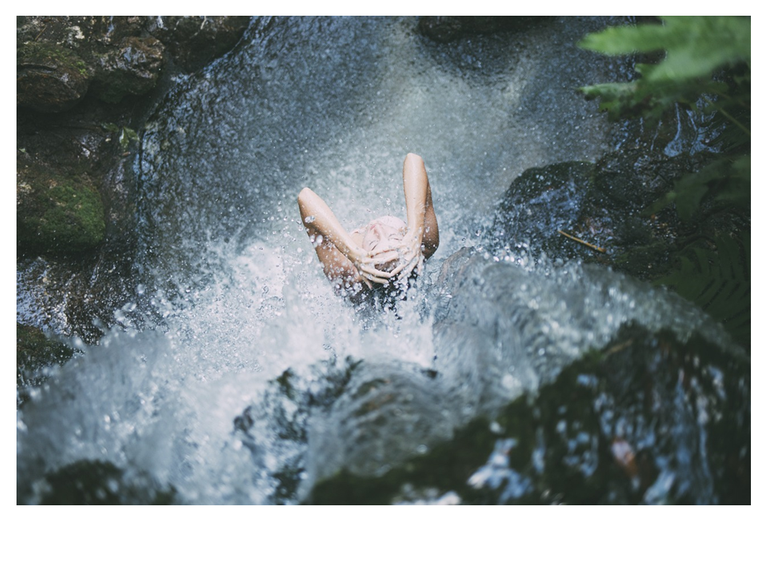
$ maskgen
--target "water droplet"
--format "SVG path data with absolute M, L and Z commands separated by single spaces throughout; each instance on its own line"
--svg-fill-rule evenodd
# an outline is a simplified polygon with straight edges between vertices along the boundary
M 307 216 L 304 220 L 305 223 L 311 223 L 315 221 L 316 219 L 316 217 L 311 215 L 312 216 Z

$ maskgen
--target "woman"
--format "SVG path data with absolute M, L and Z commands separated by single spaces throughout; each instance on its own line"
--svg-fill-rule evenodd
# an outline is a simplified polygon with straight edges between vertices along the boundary
M 333 281 L 338 288 L 351 288 L 356 292 L 364 286 L 370 290 L 376 285 L 386 286 L 401 278 L 408 278 L 414 271 L 421 273 L 424 259 L 429 258 L 439 246 L 438 226 L 432 203 L 430 187 L 422 158 L 410 152 L 405 159 L 403 167 L 403 180 L 406 205 L 407 224 L 398 218 L 391 216 L 376 218 L 365 226 L 349 233 L 341 225 L 326 203 L 309 188 L 305 188 L 299 193 L 298 202 L 302 220 L 327 277 Z

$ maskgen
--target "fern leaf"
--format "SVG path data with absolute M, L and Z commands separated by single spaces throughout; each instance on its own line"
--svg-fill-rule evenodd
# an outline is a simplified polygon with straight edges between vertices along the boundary
M 657 282 L 673 288 L 682 296 L 698 305 L 716 320 L 722 323 L 735 339 L 749 349 L 751 337 L 750 233 L 746 230 L 738 241 L 726 235 L 716 237 L 716 250 L 694 248 L 690 257 L 680 256 L 681 268 Z

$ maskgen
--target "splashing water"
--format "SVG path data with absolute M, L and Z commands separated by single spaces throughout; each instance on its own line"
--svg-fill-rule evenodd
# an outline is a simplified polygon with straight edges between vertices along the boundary
M 548 380 L 590 347 L 603 345 L 628 318 L 689 332 L 706 324 L 681 303 L 664 300 L 647 286 L 575 264 L 562 268 L 515 253 L 464 255 L 466 275 L 438 278 L 442 265 L 462 248 L 482 247 L 500 195 L 525 168 L 563 161 L 593 161 L 613 146 L 617 136 L 592 104 L 574 94 L 577 86 L 621 79 L 624 71 L 573 47 L 585 33 L 605 27 L 607 19 L 554 19 L 529 31 L 470 38 L 440 46 L 417 36 L 413 18 L 292 18 L 256 20 L 238 49 L 197 74 L 180 78 L 147 125 L 137 166 L 141 184 L 141 243 L 135 267 L 142 284 L 133 303 L 115 312 L 115 325 L 97 345 L 55 370 L 18 417 L 19 484 L 28 501 L 35 502 L 45 490 L 43 474 L 82 459 L 106 460 L 121 468 L 149 474 L 160 485 L 172 485 L 183 503 L 264 503 L 277 501 L 287 469 L 305 483 L 334 470 L 330 463 L 349 459 L 348 422 L 378 416 L 387 425 L 413 415 L 413 427 L 391 432 L 389 442 L 420 454 L 462 422 Z M 323 274 L 299 217 L 295 198 L 304 185 L 321 195 L 349 230 L 383 213 L 404 217 L 401 169 L 407 151 L 425 158 L 440 226 L 441 245 L 418 285 L 395 308 L 363 313 L 335 294 Z M 362 360 L 375 377 L 377 366 L 416 375 L 410 407 L 396 406 L 391 415 L 365 405 L 364 379 L 348 379 L 354 393 L 335 406 L 319 401 L 336 376 Z M 298 501 L 290 490 L 282 501 Z

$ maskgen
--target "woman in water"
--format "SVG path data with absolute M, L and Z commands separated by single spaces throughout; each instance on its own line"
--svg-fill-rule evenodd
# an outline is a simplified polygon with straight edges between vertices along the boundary
M 357 292 L 364 286 L 370 291 L 375 285 L 387 286 L 399 279 L 407 279 L 413 272 L 420 273 L 425 259 L 430 257 L 439 246 L 438 224 L 432 204 L 431 191 L 424 163 L 420 156 L 409 152 L 405 159 L 403 167 L 403 181 L 406 206 L 407 224 L 398 218 L 390 216 L 376 218 L 363 227 L 347 232 L 324 201 L 309 188 L 305 188 L 299 193 L 298 202 L 302 220 L 327 277 L 339 288 L 345 288 Z

